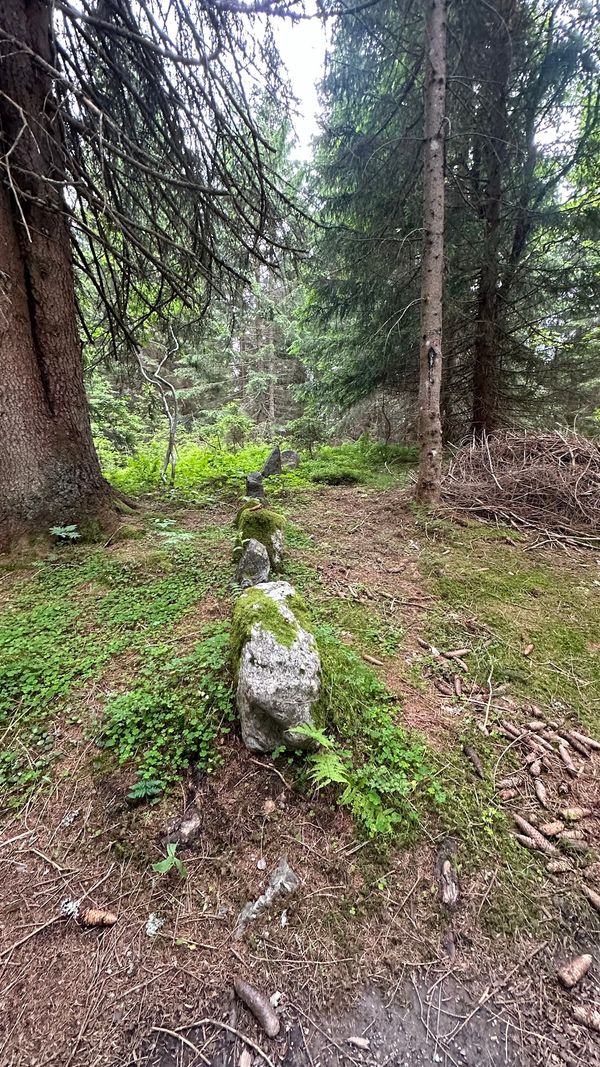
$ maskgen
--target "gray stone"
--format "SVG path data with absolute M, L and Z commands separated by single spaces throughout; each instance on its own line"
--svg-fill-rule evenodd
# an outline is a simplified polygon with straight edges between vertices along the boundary
M 314 743 L 296 732 L 299 726 L 312 724 L 312 710 L 318 699 L 320 690 L 320 660 L 314 636 L 302 627 L 287 602 L 295 591 L 288 582 L 280 581 L 256 585 L 251 592 L 255 600 L 243 601 L 250 593 L 242 594 L 235 608 L 240 626 L 246 617 L 245 606 L 252 607 L 256 620 L 249 619 L 249 633 L 245 634 L 240 654 L 236 700 L 244 743 L 251 751 L 268 753 L 280 746 L 293 750 L 315 748 Z M 292 637 L 289 645 L 269 629 L 269 609 L 261 619 L 260 600 L 255 599 L 257 591 L 272 601 Z
M 246 496 L 250 498 L 259 499 L 265 499 L 265 495 L 261 472 L 254 472 L 246 476 Z
M 276 446 L 267 458 L 260 472 L 263 478 L 281 474 L 282 470 L 282 460 L 280 446 Z
M 262 583 L 268 582 L 270 571 L 270 561 L 266 547 L 254 538 L 250 538 L 245 544 L 236 571 L 236 582 L 244 589 Z
M 281 452 L 281 467 L 291 470 L 296 469 L 300 466 L 300 456 L 295 450 L 285 450 Z
M 254 902 L 248 902 L 241 911 L 236 925 L 235 934 L 236 940 L 241 937 L 248 923 L 258 918 L 263 912 L 271 907 L 281 898 L 293 894 L 301 884 L 298 877 L 289 865 L 286 856 L 282 856 L 278 865 L 271 874 L 267 888 L 263 894 Z

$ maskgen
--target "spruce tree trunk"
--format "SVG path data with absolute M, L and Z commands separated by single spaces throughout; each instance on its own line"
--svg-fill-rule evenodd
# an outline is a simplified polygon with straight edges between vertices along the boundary
M 440 500 L 442 461 L 442 434 L 440 404 L 442 373 L 442 309 L 444 254 L 444 133 L 446 77 L 446 0 L 431 0 L 426 33 L 427 60 L 424 107 L 423 219 L 424 237 L 422 263 L 419 416 L 420 462 L 416 496 L 424 504 L 436 504 Z
M 9 167 L 0 171 L 0 356 L 2 371 L 0 378 L 0 548 L 28 530 L 46 530 L 51 525 L 77 523 L 108 510 L 110 491 L 103 479 L 93 444 L 83 380 L 81 345 L 78 332 L 71 248 L 62 192 L 61 125 L 50 75 L 29 54 L 5 42 L 0 53 L 0 132 L 2 156 L 9 152 Z M 40 0 L 0 0 L 0 25 L 48 63 L 52 62 L 50 6 Z
M 496 0 L 498 27 L 491 63 L 487 106 L 482 109 L 481 120 L 485 129 L 483 150 L 481 156 L 486 176 L 481 212 L 486 224 L 481 247 L 482 262 L 478 284 L 474 349 L 472 430 L 477 437 L 498 428 L 501 414 L 500 382 L 502 359 L 502 341 L 499 322 L 501 293 L 507 298 L 506 286 L 500 289 L 502 279 L 502 262 L 501 258 L 503 190 L 507 160 L 507 142 L 510 135 L 507 109 L 512 50 L 511 30 L 514 14 L 514 0 Z

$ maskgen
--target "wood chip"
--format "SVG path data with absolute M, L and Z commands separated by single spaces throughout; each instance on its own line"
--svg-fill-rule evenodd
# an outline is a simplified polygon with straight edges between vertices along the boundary
M 534 647 L 533 643 L 529 643 L 523 648 L 522 652 L 523 656 L 527 657 L 533 652 L 534 648 Z
M 357 1048 L 365 1050 L 370 1050 L 370 1041 L 364 1037 L 356 1036 L 351 1036 L 347 1038 L 347 1043 Z
M 459 894 L 459 888 L 457 876 L 449 859 L 445 859 L 442 865 L 440 876 L 440 882 L 441 896 L 443 903 L 454 908 L 458 900 Z
M 383 667 L 385 665 L 383 661 L 369 654 L 363 653 L 362 657 L 364 661 L 370 664 Z
M 558 977 L 562 984 L 568 989 L 572 988 L 581 981 L 588 972 L 593 961 L 592 955 L 585 954 L 574 957 L 558 969 Z

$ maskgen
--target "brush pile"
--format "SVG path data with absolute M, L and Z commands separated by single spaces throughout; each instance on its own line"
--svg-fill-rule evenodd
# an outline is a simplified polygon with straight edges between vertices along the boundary
M 538 434 L 515 431 L 505 431 L 473 441 L 456 452 L 444 480 L 443 499 L 453 509 L 476 514 L 486 519 L 539 532 L 543 537 L 538 543 L 560 543 L 566 546 L 598 546 L 600 542 L 600 444 L 577 434 L 550 433 Z

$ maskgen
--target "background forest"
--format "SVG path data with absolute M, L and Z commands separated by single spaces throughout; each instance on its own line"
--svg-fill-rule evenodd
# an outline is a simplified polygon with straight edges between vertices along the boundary
M 179 447 L 238 448 L 251 441 L 283 439 L 301 448 L 366 434 L 383 443 L 416 438 L 422 229 L 420 192 L 424 59 L 422 11 L 417 3 L 383 1 L 333 23 L 321 92 L 322 115 L 311 161 L 300 164 L 292 159 L 293 138 L 285 111 L 265 93 L 253 101 L 260 125 L 275 148 L 278 170 L 299 207 L 291 222 L 273 219 L 273 234 L 288 248 L 241 267 L 222 292 L 213 290 L 205 307 L 206 287 L 197 283 L 196 301 L 171 302 L 166 313 L 157 298 L 160 282 L 146 263 L 141 280 L 117 296 L 122 272 L 110 270 L 122 331 L 89 281 L 85 248 L 78 295 L 86 333 L 86 380 L 95 437 L 104 467 L 109 473 L 137 457 L 135 465 L 145 489 L 158 480 L 168 432 L 164 394 L 175 400 L 170 387 L 149 380 L 163 359 L 161 374 L 177 396 Z M 497 0 L 489 4 L 458 0 L 449 7 L 445 179 L 446 185 L 443 422 L 445 440 L 457 444 L 471 432 L 515 425 L 542 429 L 559 426 L 596 434 L 600 399 L 600 103 L 598 75 L 598 23 L 595 5 Z

